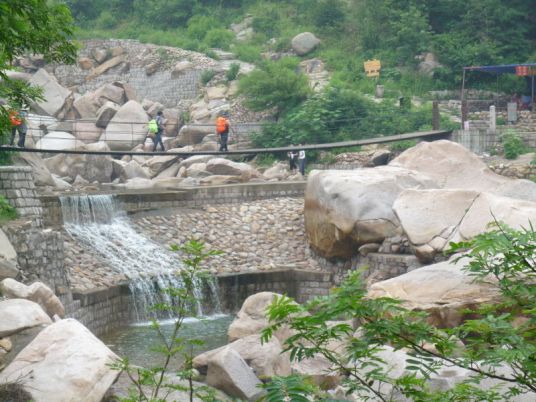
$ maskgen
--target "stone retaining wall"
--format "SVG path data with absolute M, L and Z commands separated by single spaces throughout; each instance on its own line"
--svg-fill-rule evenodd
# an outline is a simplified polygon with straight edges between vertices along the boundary
M 317 256 L 314 257 L 322 270 L 333 273 L 333 283 L 336 287 L 340 284 L 351 270 L 362 270 L 362 280 L 369 284 L 383 280 L 389 279 L 406 273 L 412 270 L 423 266 L 414 255 L 404 254 L 370 253 L 365 256 L 357 255 L 348 260 L 330 260 Z
M 32 168 L 28 166 L 0 166 L 0 195 L 4 196 L 8 201 L 12 205 L 16 208 L 20 217 L 32 218 L 35 227 L 41 225 L 42 208 L 40 201 L 36 193 L 33 177 Z
M 325 272 L 320 272 L 300 270 L 279 270 L 281 271 L 257 272 L 218 275 L 218 281 L 222 310 L 227 313 L 238 311 L 246 298 L 258 292 L 269 291 L 284 294 L 293 298 L 301 304 L 317 296 L 324 296 L 329 293 L 329 289 L 333 286 L 331 273 Z
M 494 133 L 493 133 L 486 129 L 474 129 L 470 130 L 461 130 L 453 131 L 453 135 L 452 140 L 464 146 L 471 151 L 477 154 L 488 153 L 493 150 L 502 145 L 501 142 L 501 136 L 505 130 L 498 130 Z M 536 129 L 535 131 L 519 132 L 518 133 L 528 148 L 536 148 Z
M 128 285 L 119 285 L 108 288 L 84 293 L 72 293 L 75 307 L 67 314 L 71 318 L 75 318 L 92 331 L 95 335 L 99 336 L 132 322 L 130 306 L 132 305 L 131 297 Z
M 204 187 L 195 187 L 178 191 L 146 192 L 131 192 L 114 194 L 122 209 L 131 214 L 136 212 L 171 208 L 197 207 L 209 204 L 237 204 L 249 201 L 285 197 L 303 197 L 306 182 L 278 182 L 276 183 L 251 183 Z M 42 196 L 40 199 L 43 206 L 46 225 L 58 227 L 63 224 L 61 209 L 58 196 Z
M 20 272 L 21 280 L 26 283 L 37 281 L 43 282 L 52 288 L 60 296 L 68 295 L 70 287 L 69 278 L 64 266 L 63 238 L 60 232 L 43 228 L 43 211 L 41 203 L 36 193 L 33 177 L 32 168 L 24 166 L 6 166 L 0 168 L 0 192 L 17 211 L 21 218 L 3 225 L 3 229 L 17 253 L 17 261 Z

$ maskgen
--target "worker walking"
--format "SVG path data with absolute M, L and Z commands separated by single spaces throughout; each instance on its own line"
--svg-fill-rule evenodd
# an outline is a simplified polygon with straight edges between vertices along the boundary
M 220 147 L 219 152 L 227 152 L 228 150 L 227 145 L 230 126 L 229 120 L 226 115 L 223 113 L 217 117 L 216 122 L 216 132 L 219 137 Z
M 9 111 L 9 118 L 11 125 L 11 133 L 10 146 L 13 146 L 16 134 L 19 133 L 19 139 L 17 143 L 17 147 L 24 148 L 25 144 L 25 139 L 27 132 L 27 120 L 28 112 L 27 108 L 22 107 L 20 111 L 14 110 Z

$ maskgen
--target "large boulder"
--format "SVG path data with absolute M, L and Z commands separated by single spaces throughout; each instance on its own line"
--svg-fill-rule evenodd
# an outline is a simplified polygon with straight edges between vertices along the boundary
M 517 180 L 498 175 L 489 169 L 481 159 L 461 145 L 447 140 L 442 140 L 431 142 L 421 142 L 416 146 L 407 150 L 389 163 L 390 166 L 401 167 L 425 174 L 437 183 L 439 188 L 456 188 L 477 191 L 488 192 L 513 198 L 517 198 L 536 202 L 536 183 L 526 180 Z
M 91 119 L 95 118 L 100 107 L 98 100 L 94 92 L 89 92 L 74 100 L 73 106 L 76 111 L 80 117 L 80 118 L 85 119 Z
M 206 126 L 202 125 L 200 126 L 188 125 L 184 125 L 180 130 L 178 136 L 178 141 L 177 145 L 180 146 L 192 145 L 201 143 L 204 137 L 214 132 L 214 128 L 210 126 Z
M 72 150 L 79 149 L 84 143 L 71 134 L 66 132 L 54 131 L 44 136 L 36 143 L 35 147 L 36 149 L 63 150 Z
M 304 32 L 297 35 L 292 39 L 291 44 L 293 50 L 300 56 L 305 55 L 313 50 L 320 44 L 320 40 L 313 34 L 309 32 Z
M 327 257 L 349 257 L 356 254 L 359 246 L 369 243 L 380 243 L 386 238 L 400 233 L 399 222 L 393 211 L 392 206 L 399 194 L 407 188 L 432 188 L 437 187 L 435 183 L 424 175 L 402 168 L 383 166 L 378 168 L 337 171 L 313 171 L 309 176 L 305 192 L 305 208 L 304 213 L 306 233 L 311 246 L 320 254 Z
M 76 138 L 84 143 L 92 143 L 97 142 L 101 135 L 103 130 L 96 126 L 95 122 L 91 121 L 86 121 L 80 120 L 82 121 L 77 121 L 73 122 L 73 134 Z
M 17 254 L 11 243 L 0 227 L 0 281 L 4 278 L 15 278 L 18 274 L 19 271 L 17 267 Z
M 166 168 L 159 173 L 156 177 L 157 179 L 172 178 L 176 177 L 179 171 L 179 165 L 177 164 L 172 164 L 172 165 Z
M 102 105 L 96 113 L 97 119 L 95 125 L 101 128 L 106 128 L 106 127 L 110 121 L 115 115 L 119 109 L 119 106 L 113 102 L 107 101 Z
M 210 175 L 199 179 L 200 184 L 207 186 L 217 186 L 231 184 L 236 184 L 241 182 L 240 176 L 220 175 Z
M 52 177 L 50 172 L 46 166 L 43 159 L 36 153 L 23 152 L 18 154 L 13 158 L 16 163 L 26 165 L 32 167 L 32 171 L 34 182 L 36 186 L 54 186 L 54 181 Z
M 213 356 L 209 362 L 206 382 L 209 385 L 222 390 L 231 396 L 250 401 L 256 401 L 261 396 L 263 392 L 259 387 L 261 383 L 246 363 L 237 352 L 229 348 L 225 348 Z
M 39 102 L 32 103 L 32 109 L 41 114 L 52 116 L 57 116 L 58 114 L 63 108 L 67 100 L 73 93 L 59 84 L 54 76 L 50 75 L 45 69 L 39 69 L 33 76 L 29 82 L 31 86 L 41 87 L 43 90 L 43 94 L 44 100 Z
M 151 177 L 150 172 L 146 169 L 140 166 L 136 161 L 132 160 L 127 162 L 120 160 L 112 160 L 113 171 L 112 178 L 119 178 L 121 181 L 125 182 L 131 179 L 136 178 L 150 179 Z
M 423 262 L 431 262 L 436 253 L 440 253 L 447 249 L 450 242 L 468 240 L 481 233 L 487 231 L 489 223 L 496 219 L 514 228 L 528 227 L 530 222 L 536 215 L 536 203 L 512 198 L 503 197 L 488 193 L 481 193 L 476 191 L 451 189 L 415 190 L 410 189 L 403 191 L 393 205 L 394 210 L 408 239 L 415 249 L 417 257 Z
M 120 105 L 124 103 L 124 90 L 122 87 L 111 84 L 106 84 L 95 91 L 95 96 L 98 100 L 98 104 L 102 106 L 107 102 L 110 101 L 113 103 Z
M 55 314 L 62 318 L 65 314 L 65 308 L 60 300 L 49 287 L 41 282 L 35 282 L 29 286 L 12 279 L 7 278 L 0 282 L 0 290 L 4 297 L 8 299 L 26 299 L 34 302 L 40 305 L 50 317 L 54 317 Z
M 105 131 L 101 136 L 100 141 L 104 141 L 108 143 L 109 147 L 113 150 L 130 150 L 135 146 L 142 143 L 146 137 L 148 118 L 147 114 L 141 105 L 135 101 L 129 101 L 122 106 L 110 121 Z
M 110 349 L 81 324 L 73 319 L 65 319 L 57 322 L 47 327 L 25 348 L 21 351 L 8 367 L 0 373 L 0 383 L 18 383 L 29 393 L 35 402 L 69 402 L 73 401 L 100 402 L 108 389 L 121 373 L 109 366 L 119 358 Z
M 40 326 L 45 326 L 51 324 L 52 322 L 50 318 L 37 303 L 23 299 L 7 299 L 9 300 L 0 301 L 0 338 L 16 333 L 25 329 Z
M 178 161 L 179 157 L 175 155 L 164 155 L 160 156 L 156 156 L 146 161 L 142 166 L 149 170 L 151 177 L 154 177 L 164 170 L 173 165 Z
M 262 379 L 269 378 L 276 376 L 287 376 L 291 374 L 290 360 L 288 354 L 282 352 L 281 344 L 277 338 L 273 337 L 267 342 L 261 342 L 260 335 L 254 334 L 239 339 L 227 345 L 201 354 L 195 357 L 193 361 L 193 366 L 202 374 L 206 374 L 208 366 L 212 358 L 218 353 L 225 348 L 229 348 L 237 352 L 253 370 L 256 376 Z
M 443 328 L 458 326 L 463 320 L 467 310 L 473 310 L 481 304 L 492 303 L 499 300 L 500 292 L 491 280 L 484 282 L 475 281 L 475 278 L 464 271 L 463 267 L 468 264 L 469 260 L 465 258 L 453 263 L 445 261 L 416 269 L 400 276 L 383 281 L 374 283 L 369 289 L 368 298 L 388 297 L 402 300 L 404 307 L 414 310 L 424 311 L 429 314 L 429 322 L 434 326 Z
M 187 169 L 190 166 L 197 163 L 205 163 L 209 161 L 210 160 L 215 158 L 215 156 L 211 155 L 195 155 L 182 160 L 179 164 L 179 169 L 183 167 Z
M 266 170 L 263 174 L 263 177 L 268 180 L 272 180 L 275 179 L 279 180 L 283 180 L 289 176 L 289 171 L 288 167 L 286 163 L 281 162 L 275 164 L 271 167 Z
M 337 371 L 333 370 L 333 364 L 325 357 L 321 355 L 316 355 L 316 356 L 298 361 L 294 361 L 291 365 L 292 373 L 311 379 L 316 385 L 323 389 L 331 389 L 336 387 L 341 381 L 341 377 Z
M 79 175 L 91 182 L 96 181 L 103 183 L 109 182 L 113 171 L 112 160 L 111 156 L 107 155 L 73 154 L 59 154 L 45 160 L 45 164 L 50 171 L 60 177 L 70 177 L 74 180 Z M 103 142 L 97 142 L 97 143 L 81 145 L 78 149 L 82 151 L 101 151 L 105 152 L 110 150 L 107 144 Z
M 275 297 L 282 297 L 279 294 L 270 292 L 260 292 L 248 297 L 244 302 L 236 317 L 229 327 L 228 332 L 228 336 L 229 342 L 252 335 L 259 334 L 264 328 L 268 327 L 269 323 L 266 315 L 268 306 L 273 302 Z M 288 328 L 281 328 L 273 334 L 282 344 L 288 338 L 289 334 Z
M 246 163 L 235 162 L 227 159 L 221 158 L 213 158 L 208 161 L 206 169 L 215 175 L 219 175 L 236 176 L 240 177 L 241 181 L 246 182 L 250 180 L 251 178 L 260 176 L 258 172 L 252 167 Z

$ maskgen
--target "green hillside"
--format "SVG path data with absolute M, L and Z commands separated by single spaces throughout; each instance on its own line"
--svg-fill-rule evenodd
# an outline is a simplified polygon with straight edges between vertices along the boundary
M 410 89 L 418 93 L 433 87 L 445 88 L 458 83 L 460 68 L 464 65 L 492 64 L 533 61 L 536 57 L 536 4 L 530 0 L 289 0 L 285 1 L 231 0 L 67 0 L 80 28 L 79 36 L 85 38 L 103 37 L 132 38 L 147 42 L 203 51 L 213 47 L 230 48 L 245 61 L 258 61 L 262 51 L 286 51 L 292 37 L 301 31 L 311 31 L 323 41 L 315 55 L 323 59 L 335 73 L 338 80 L 367 88 L 367 81 L 363 82 L 363 61 L 370 58 L 380 59 L 384 67 L 382 80 L 397 82 L 399 87 Z M 425 52 L 433 52 L 444 67 L 436 72 L 436 80 L 416 83 L 412 74 L 417 63 L 416 56 Z M 246 14 L 252 15 L 255 34 L 247 42 L 236 42 L 228 28 L 231 23 L 241 22 Z
M 67 0 L 77 22 L 79 38 L 129 38 L 148 43 L 173 46 L 213 54 L 211 48 L 230 50 L 241 60 L 255 63 L 260 67 L 251 78 L 241 78 L 241 90 L 253 110 L 274 110 L 277 122 L 266 129 L 256 142 L 264 146 L 313 141 L 356 139 L 378 134 L 389 134 L 431 128 L 431 106 L 397 108 L 398 99 L 418 96 L 426 102 L 432 90 L 459 89 L 462 66 L 536 61 L 536 8 L 533 0 L 305 0 L 268 1 L 250 0 Z M 296 80 L 296 68 L 301 58 L 288 56 L 293 36 L 304 31 L 313 32 L 321 41 L 320 45 L 303 59 L 321 58 L 331 74 L 331 86 L 321 93 L 313 94 L 302 77 Z M 497 85 L 507 93 L 524 90 L 524 81 L 512 76 L 501 76 L 498 83 L 495 76 L 472 74 L 471 84 L 473 88 L 496 90 Z M 238 41 L 229 26 L 243 21 L 248 16 L 253 32 L 247 39 Z M 363 62 L 370 59 L 381 59 L 382 67 L 380 80 L 365 77 Z M 418 68 L 425 54 L 435 54 L 433 74 L 419 73 Z M 393 100 L 378 105 L 370 99 L 378 83 L 385 86 L 385 98 Z M 266 55 L 284 56 L 280 61 L 268 61 Z M 444 119 L 443 127 L 450 127 L 448 119 Z

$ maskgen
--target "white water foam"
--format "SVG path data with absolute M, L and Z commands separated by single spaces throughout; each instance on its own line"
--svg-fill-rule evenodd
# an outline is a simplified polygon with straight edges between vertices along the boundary
M 124 275 L 129 281 L 129 286 L 135 302 L 134 306 L 137 321 L 146 320 L 153 317 L 147 315 L 152 306 L 158 303 L 171 303 L 171 299 L 161 290 L 172 287 L 177 288 L 184 287 L 178 272 L 183 265 L 176 254 L 136 232 L 130 224 L 128 217 L 118 206 L 111 195 L 95 195 L 93 196 L 72 196 L 60 197 L 65 230 L 78 242 L 96 254 L 104 263 L 118 274 Z M 202 284 L 199 280 L 194 289 L 196 303 L 194 313 L 198 316 L 203 316 L 202 302 L 203 298 Z M 215 311 L 219 312 L 219 300 L 214 282 L 208 281 L 215 307 Z

